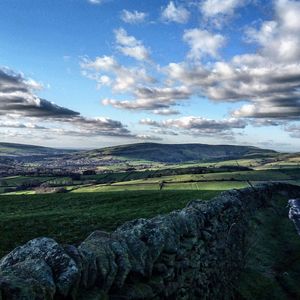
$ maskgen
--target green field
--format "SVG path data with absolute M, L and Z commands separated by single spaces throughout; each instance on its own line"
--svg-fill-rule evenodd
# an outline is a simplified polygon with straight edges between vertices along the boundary
M 246 256 L 246 260 L 245 268 L 240 277 L 237 288 L 239 296 L 237 299 L 272 299 L 276 300 L 295 299 L 300 299 L 300 287 L 299 283 L 300 277 L 300 240 L 297 234 L 293 223 L 287 218 L 288 212 L 286 205 L 286 199 L 281 197 L 276 197 L 276 202 L 272 208 L 267 208 L 257 214 L 252 223 L 252 229 L 247 237 L 248 251 Z
M 100 192 L 109 192 L 141 190 L 159 190 L 159 183 L 164 182 L 163 190 L 224 190 L 249 186 L 249 181 L 255 184 L 263 182 L 284 181 L 296 184 L 300 183 L 300 168 L 285 168 L 232 171 L 222 172 L 222 169 L 208 169 L 204 171 L 208 173 L 192 174 L 191 173 L 176 175 L 176 173 L 187 172 L 191 170 L 186 167 L 179 170 L 179 168 L 158 170 L 151 170 L 136 172 L 125 172 L 105 173 L 88 176 L 81 176 L 81 180 L 73 180 L 69 177 L 41 177 L 19 176 L 2 178 L 0 182 L 0 193 L 5 193 L 5 187 L 3 183 L 7 186 L 16 188 L 16 190 L 9 191 L 5 194 L 36 194 L 36 187 L 26 187 L 26 184 L 33 182 L 42 184 L 46 183 L 53 187 L 65 187 L 66 191 L 73 193 Z M 173 174 L 173 175 L 162 176 L 162 174 Z
M 0 196 L 0 230 L 1 234 L 0 253 L 0 257 L 19 245 L 33 238 L 40 236 L 46 236 L 51 237 L 62 243 L 75 243 L 81 241 L 90 233 L 94 230 L 106 230 L 110 231 L 127 221 L 137 218 L 148 218 L 162 213 L 166 213 L 176 209 L 182 209 L 191 199 L 200 199 L 207 200 L 217 195 L 220 191 L 201 191 L 195 190 L 173 191 L 169 190 L 161 191 L 134 191 L 91 193 L 34 195 L 22 195 Z
M 42 236 L 50 236 L 63 243 L 76 243 L 82 240 L 91 232 L 97 229 L 110 231 L 128 220 L 142 217 L 146 218 L 184 207 L 189 200 L 196 199 L 208 200 L 224 190 L 244 188 L 252 184 L 257 184 L 262 182 L 283 181 L 300 185 L 300 168 L 282 167 L 267 169 L 259 168 L 234 171 L 228 171 L 229 163 L 222 162 L 225 164 L 219 167 L 206 165 L 207 169 L 197 169 L 200 164 L 180 164 L 151 170 L 101 173 L 96 175 L 84 176 L 74 180 L 70 177 L 40 176 L 18 176 L 2 178 L 0 182 L 0 203 L 1 207 L 0 216 L 0 230 L 1 234 L 0 257 L 17 246 L 35 237 Z M 31 182 L 50 185 L 49 191 L 40 190 L 36 187 L 25 186 Z M 52 187 L 65 187 L 65 193 L 50 192 Z M 15 188 L 15 190 L 5 193 L 5 187 Z M 160 185 L 163 181 L 163 186 L 160 192 Z M 237 165 L 236 160 L 231 163 Z
M 11 176 L 13 177 L 8 177 L 2 178 L 0 182 L 0 186 L 14 186 L 22 184 L 28 182 L 36 181 L 42 183 L 51 179 L 52 179 L 52 177 L 46 176 Z
M 135 191 L 141 191 L 145 190 L 158 191 L 159 187 L 158 183 L 154 182 L 139 182 L 137 185 L 134 181 L 132 182 L 119 183 L 108 185 L 93 185 L 75 188 L 70 193 L 82 193 L 105 192 L 112 192 Z M 186 190 L 188 191 L 193 190 L 197 191 L 214 190 L 226 190 L 236 188 L 243 188 L 249 186 L 246 182 L 224 182 L 212 181 L 210 182 L 205 182 L 177 183 L 165 184 L 163 190 L 171 191 Z

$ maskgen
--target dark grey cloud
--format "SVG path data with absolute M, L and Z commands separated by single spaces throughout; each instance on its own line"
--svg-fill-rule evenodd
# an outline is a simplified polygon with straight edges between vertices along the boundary
M 113 120 L 109 118 L 93 118 L 77 117 L 72 120 L 72 125 L 80 129 L 81 130 L 75 131 L 70 131 L 69 130 L 70 134 L 76 135 L 93 136 L 102 135 L 106 136 L 131 137 L 135 136 L 119 121 Z
M 202 118 L 202 117 L 189 116 L 175 119 L 169 119 L 162 121 L 156 121 L 148 118 L 140 120 L 140 124 L 149 126 L 154 128 L 158 128 L 164 130 L 165 134 L 169 134 L 168 130 L 172 129 L 173 136 L 176 131 L 183 134 L 195 136 L 208 136 L 212 137 L 214 136 L 223 137 L 234 136 L 233 129 L 243 129 L 247 126 L 247 122 L 243 120 L 239 119 L 229 118 L 231 119 L 215 120 Z
M 7 121 L 3 122 L 0 122 L 0 127 L 3 128 L 10 128 L 27 129 L 47 129 L 47 127 L 38 125 L 33 123 L 23 123 L 16 121 Z
M 11 113 L 18 114 L 22 116 L 31 117 L 56 118 L 71 118 L 79 115 L 79 113 L 69 109 L 57 105 L 47 100 L 40 98 L 34 94 L 35 90 L 40 88 L 39 84 L 32 80 L 26 80 L 23 76 L 8 69 L 2 68 L 4 69 L 0 69 L 0 110 L 1 114 L 7 114 Z
M 101 102 L 105 105 L 111 105 L 116 108 L 122 109 L 133 110 L 149 110 L 156 114 L 177 114 L 177 111 L 169 110 L 170 106 L 174 105 L 180 100 L 186 100 L 191 96 L 191 92 L 187 88 L 183 86 L 179 86 L 175 87 L 148 87 L 138 88 L 133 92 L 135 100 L 128 100 L 120 101 L 112 99 L 105 99 Z
M 47 100 L 40 98 L 34 92 L 43 87 L 32 79 L 26 79 L 23 75 L 3 67 L 0 71 L 0 115 L 2 118 L 0 121 L 0 127 L 20 129 L 43 129 L 52 134 L 56 134 L 80 136 L 102 136 L 135 137 L 121 122 L 107 118 L 102 117 L 96 118 L 88 118 L 80 115 L 80 113 L 57 105 Z M 51 126 L 46 127 L 36 123 L 38 122 L 48 123 L 51 122 Z M 29 123 L 25 120 L 29 118 L 33 119 Z

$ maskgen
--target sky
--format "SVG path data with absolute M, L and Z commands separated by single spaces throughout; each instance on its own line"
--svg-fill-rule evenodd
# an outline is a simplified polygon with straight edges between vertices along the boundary
M 278 0 L 181 0 L 175 1 L 147 0 L 0 0 L 0 141 L 32 144 L 63 148 L 97 148 L 114 145 L 143 142 L 229 144 L 250 145 L 284 151 L 300 152 L 300 1 Z

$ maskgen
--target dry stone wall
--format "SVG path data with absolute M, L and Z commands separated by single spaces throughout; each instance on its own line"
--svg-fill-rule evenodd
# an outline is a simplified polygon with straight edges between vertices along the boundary
M 98 231 L 94 232 L 78 246 L 68 245 L 61 245 L 52 239 L 43 237 L 32 240 L 16 249 L 0 260 L 0 300 L 79 299 L 193 299 L 232 299 L 234 295 L 234 286 L 244 265 L 244 258 L 246 250 L 245 238 L 249 229 L 249 222 L 257 210 L 272 205 L 274 195 L 281 193 L 288 199 L 300 196 L 300 187 L 278 183 L 239 190 L 234 190 L 222 193 L 211 201 L 192 201 L 184 209 L 150 219 L 139 219 L 126 223 L 111 233 Z

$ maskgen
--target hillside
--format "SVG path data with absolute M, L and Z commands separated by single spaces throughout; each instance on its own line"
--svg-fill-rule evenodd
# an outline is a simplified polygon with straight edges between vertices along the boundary
M 268 150 L 250 146 L 220 145 L 194 144 L 169 144 L 147 143 L 140 143 L 136 144 L 132 144 L 87 151 L 77 153 L 72 155 L 73 159 L 77 159 L 89 157 L 91 159 L 102 159 L 106 157 L 111 157 L 122 158 L 130 160 L 140 160 L 170 163 L 174 163 L 211 160 L 235 159 L 242 158 L 269 157 L 274 155 L 278 152 L 272 150 Z
M 25 157 L 36 156 L 55 155 L 59 155 L 66 154 L 72 152 L 73 152 L 73 150 L 69 150 L 52 148 L 40 146 L 30 145 L 26 144 L 6 143 L 1 142 L 0 145 L 0 156 L 1 158 L 6 157 Z

